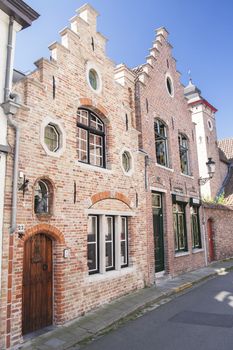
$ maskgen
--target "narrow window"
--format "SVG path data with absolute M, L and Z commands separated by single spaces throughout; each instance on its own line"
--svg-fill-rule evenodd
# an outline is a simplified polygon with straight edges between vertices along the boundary
M 173 205 L 173 218 L 175 245 L 175 251 L 177 252 L 184 251 L 188 251 L 187 240 L 186 224 L 185 219 L 185 204 L 181 203 L 176 203 L 174 204 Z
M 109 270 L 114 269 L 115 265 L 115 260 L 114 233 L 114 217 L 108 216 L 106 217 L 107 223 L 107 231 L 105 235 L 105 256 L 106 266 L 106 270 Z
M 161 121 L 159 120 L 155 120 L 154 126 L 155 136 L 155 143 L 156 155 L 156 159 L 157 163 L 166 167 L 170 166 L 169 165 L 168 160 L 168 155 L 167 136 L 167 128 L 165 124 Z
M 100 167 L 105 167 L 105 132 L 104 123 L 92 112 L 88 110 L 79 109 L 77 115 L 78 119 L 77 123 L 78 129 L 77 135 L 78 141 L 78 157 L 79 161 L 92 165 Z
M 44 180 L 38 180 L 35 187 L 34 194 L 34 210 L 36 214 L 50 214 L 51 208 L 51 199 L 52 201 L 51 194 L 49 188 L 49 184 Z
M 192 245 L 193 249 L 198 248 L 200 249 L 202 247 L 201 240 L 201 235 L 199 217 L 199 208 L 196 206 L 192 206 L 190 207 L 191 219 L 191 225 L 192 241 Z
M 128 131 L 128 115 L 126 112 L 125 117 L 126 131 Z
M 54 75 L 53 77 L 53 99 L 55 99 L 56 95 L 56 83 Z
M 149 112 L 149 108 L 148 99 L 146 97 L 146 108 L 147 114 Z
M 91 216 L 89 217 L 88 240 L 88 248 L 87 246 L 88 252 L 87 251 L 88 266 L 89 272 L 90 274 L 97 273 L 99 270 L 99 261 L 98 257 L 99 243 L 98 230 L 99 232 L 98 223 L 98 216 Z
M 121 234 L 120 238 L 121 242 L 121 267 L 124 267 L 128 266 L 128 222 L 127 217 L 121 217 Z
M 92 36 L 91 40 L 91 44 L 93 51 L 95 50 L 95 46 L 94 39 Z
M 182 173 L 188 175 L 190 174 L 189 165 L 189 155 L 188 142 L 187 137 L 181 134 L 178 136 L 179 148 L 180 159 L 181 171 Z

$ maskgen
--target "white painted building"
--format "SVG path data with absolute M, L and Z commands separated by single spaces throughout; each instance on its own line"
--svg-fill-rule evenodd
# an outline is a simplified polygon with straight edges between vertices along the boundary
M 15 52 L 16 33 L 21 30 L 31 25 L 32 21 L 39 17 L 37 13 L 21 0 L 0 0 L 0 51 L 1 55 L 0 64 L 0 103 L 1 107 L 5 101 L 9 99 L 9 95 L 11 90 L 11 85 L 13 72 L 14 50 Z M 10 151 L 7 141 L 7 130 L 8 124 L 6 115 L 3 108 L 0 108 L 0 280 L 1 278 L 2 245 L 3 216 L 4 198 L 5 175 L 5 171 L 7 155 Z
M 200 185 L 200 189 L 202 198 L 208 199 L 212 199 L 216 197 L 221 186 L 222 179 L 221 177 L 219 157 L 219 151 L 217 143 L 217 138 L 215 114 L 217 111 L 217 109 L 201 96 L 201 92 L 190 80 L 189 84 L 185 88 L 184 92 L 188 100 L 188 105 L 192 113 L 192 120 L 195 124 L 196 136 L 195 134 L 197 148 L 198 158 L 199 175 L 201 179 L 208 179 L 209 175 L 208 173 L 208 169 L 206 164 L 210 158 L 215 162 L 216 168 L 213 178 Z

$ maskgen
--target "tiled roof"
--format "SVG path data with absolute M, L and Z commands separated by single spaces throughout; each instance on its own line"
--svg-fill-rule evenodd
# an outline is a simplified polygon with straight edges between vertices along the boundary
M 227 138 L 229 139 L 225 139 L 218 141 L 218 145 L 220 149 L 225 156 L 228 161 L 233 161 L 233 138 Z

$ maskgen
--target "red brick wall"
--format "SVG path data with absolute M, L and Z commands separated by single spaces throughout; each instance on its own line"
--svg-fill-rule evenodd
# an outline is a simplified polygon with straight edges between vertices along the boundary
M 151 273 L 154 269 L 154 250 L 152 217 L 151 198 L 151 189 L 163 192 L 164 211 L 165 272 L 175 276 L 176 275 L 185 271 L 194 269 L 204 265 L 204 253 L 203 249 L 193 252 L 192 248 L 190 218 L 190 209 L 188 204 L 186 207 L 186 218 L 188 241 L 188 253 L 176 255 L 174 249 L 174 237 L 172 207 L 172 193 L 180 194 L 187 198 L 195 197 L 199 198 L 198 173 L 198 167 L 194 123 L 193 125 L 191 115 L 187 107 L 187 102 L 184 96 L 184 88 L 180 81 L 180 74 L 176 68 L 176 60 L 172 57 L 171 46 L 166 40 L 167 34 L 166 30 L 162 29 L 163 34 L 158 34 L 148 57 L 146 64 L 137 70 L 138 77 L 136 85 L 136 101 L 140 100 L 140 104 L 136 103 L 136 117 L 138 129 L 141 131 L 140 140 L 140 147 L 149 155 L 148 178 L 147 205 L 147 228 L 149 237 Z M 154 125 L 155 118 L 159 118 L 167 125 L 170 168 L 162 167 L 156 164 Z M 189 149 L 191 176 L 181 174 L 178 140 L 178 133 L 183 133 L 187 136 L 189 143 Z M 167 90 L 166 83 L 166 73 L 172 78 L 174 89 L 174 97 L 170 96 Z M 148 112 L 147 109 L 147 100 L 148 102 Z
M 221 205 L 209 205 L 205 204 L 205 220 L 206 224 L 209 219 L 212 220 L 212 224 L 214 237 L 214 246 L 215 260 L 219 260 L 227 258 L 233 257 L 233 245 L 232 234 L 233 212 L 233 208 Z M 207 224 L 206 227 L 206 237 L 208 243 L 208 235 Z M 209 259 L 209 247 L 207 244 L 208 254 Z

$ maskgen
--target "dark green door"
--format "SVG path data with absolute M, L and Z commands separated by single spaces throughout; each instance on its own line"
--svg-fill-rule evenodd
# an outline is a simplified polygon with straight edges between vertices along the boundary
M 155 271 L 156 273 L 164 270 L 164 248 L 163 227 L 163 216 L 162 199 L 162 195 L 159 193 L 152 193 L 152 199 L 153 221 L 154 240 L 155 258 Z

